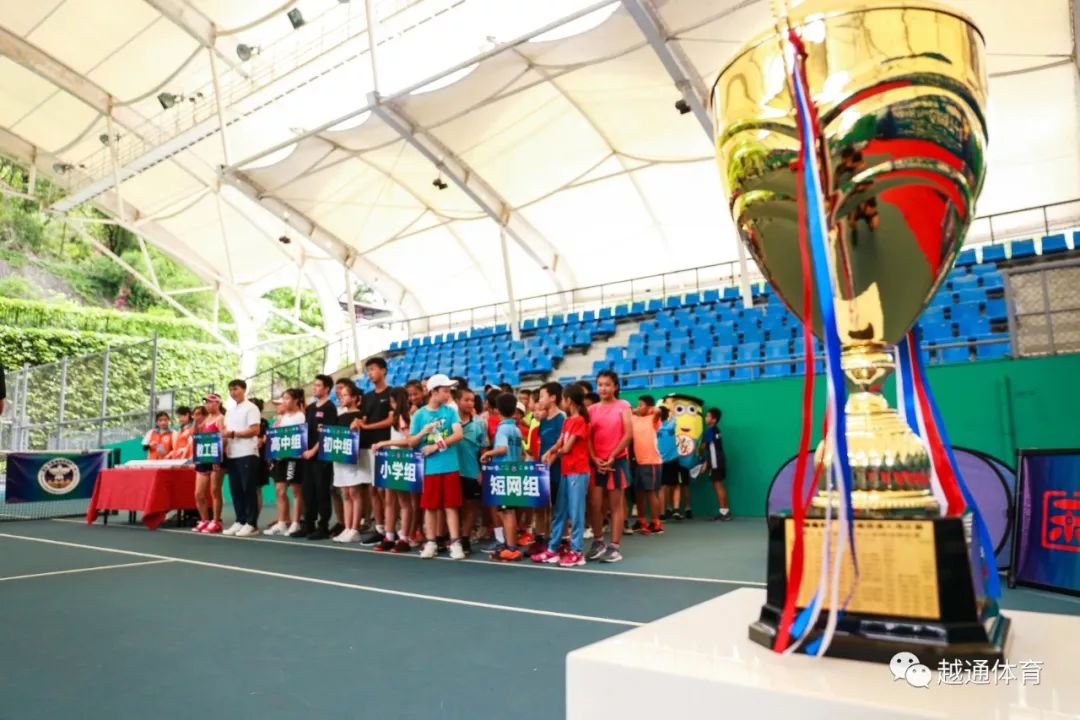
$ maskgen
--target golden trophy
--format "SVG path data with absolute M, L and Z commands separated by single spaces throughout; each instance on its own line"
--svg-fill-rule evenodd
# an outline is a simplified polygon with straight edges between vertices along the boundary
M 894 370 L 892 347 L 907 334 L 950 270 L 971 220 L 984 177 L 986 83 L 983 36 L 968 18 L 954 10 L 920 0 L 867 2 L 807 2 L 793 6 L 786 23 L 753 40 L 720 72 L 711 97 L 718 160 L 735 222 L 745 243 L 775 290 L 797 316 L 804 317 L 796 164 L 801 144 L 788 80 L 793 51 L 786 35 L 791 28 L 804 46 L 806 84 L 820 121 L 827 174 L 824 189 L 829 248 L 835 268 L 833 293 L 843 372 L 847 382 L 847 455 L 851 469 L 859 579 L 827 655 L 886 661 L 897 651 L 913 650 L 925 664 L 935 657 L 1000 658 L 1008 625 L 994 603 L 977 598 L 969 561 L 970 533 L 961 517 L 944 517 L 930 487 L 931 462 L 923 443 L 882 397 L 879 387 Z M 790 517 L 771 517 L 767 602 L 750 636 L 764 645 L 772 645 L 784 600 L 793 537 Z M 808 563 L 818 556 L 825 529 L 811 516 L 804 535 Z M 798 592 L 798 608 L 807 605 L 818 569 L 810 564 Z M 810 512 L 818 516 L 838 500 L 821 486 Z M 827 467 L 834 461 L 824 440 L 814 459 Z M 844 598 L 853 578 L 848 557 L 841 583 Z M 814 287 L 813 325 L 820 337 L 822 325 Z

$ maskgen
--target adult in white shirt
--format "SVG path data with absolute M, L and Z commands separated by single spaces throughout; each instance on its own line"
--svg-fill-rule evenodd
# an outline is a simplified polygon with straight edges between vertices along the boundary
M 229 528 L 222 534 L 246 537 L 258 534 L 257 526 L 258 506 L 257 502 L 259 461 L 258 437 L 261 416 L 257 407 L 246 399 L 246 382 L 240 378 L 229 382 L 229 393 L 235 405 L 226 411 L 223 436 L 225 444 L 226 468 L 237 521 Z

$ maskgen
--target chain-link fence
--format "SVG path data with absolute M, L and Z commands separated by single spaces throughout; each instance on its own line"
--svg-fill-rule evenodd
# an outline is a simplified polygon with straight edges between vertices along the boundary
M 39 451 L 88 450 L 140 436 L 152 426 L 154 413 L 159 409 L 173 410 L 176 406 L 197 404 L 214 387 L 210 384 L 163 390 L 157 388 L 157 343 L 155 339 L 121 346 L 112 346 L 101 352 L 65 359 L 55 363 L 24 368 L 6 373 L 7 397 L 4 413 L 0 418 L 0 451 Z M 24 503 L 6 508 L 11 512 L 0 512 L 0 518 L 42 517 L 85 512 L 86 500 L 49 503 Z M 0 498 L 6 485 L 6 455 L 0 453 Z
M 1080 259 L 1050 263 L 1041 263 L 1031 266 L 1012 268 L 1006 271 L 1006 296 L 1009 308 L 1010 329 L 1015 353 L 1020 356 L 1033 356 L 1080 352 Z

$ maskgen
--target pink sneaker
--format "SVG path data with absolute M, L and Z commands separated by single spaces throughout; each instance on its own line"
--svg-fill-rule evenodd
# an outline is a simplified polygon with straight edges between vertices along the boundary
M 223 529 L 221 524 L 218 520 L 210 521 L 202 532 L 212 534 L 221 533 Z
M 585 557 L 581 554 L 573 551 L 569 551 L 558 561 L 559 567 L 569 567 L 582 566 L 586 564 Z
M 531 555 L 531 561 L 538 563 L 551 563 L 553 558 L 557 560 L 558 554 L 546 548 L 538 552 Z
M 201 520 L 192 528 L 192 532 L 205 532 L 207 527 L 210 523 L 209 521 Z

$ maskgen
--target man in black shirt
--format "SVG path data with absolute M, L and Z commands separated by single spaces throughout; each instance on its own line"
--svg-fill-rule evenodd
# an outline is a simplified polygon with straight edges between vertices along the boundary
M 305 413 L 308 432 L 308 449 L 302 456 L 305 461 L 302 488 L 303 494 L 306 537 L 310 540 L 324 540 L 330 537 L 329 528 L 331 513 L 331 490 L 333 482 L 333 464 L 318 459 L 321 425 L 335 425 L 337 417 L 336 406 L 328 399 L 334 383 L 331 377 L 324 375 L 317 375 L 313 383 L 314 402 L 307 406 Z
M 390 398 L 390 388 L 386 382 L 387 364 L 383 357 L 372 357 L 365 362 L 365 370 L 374 389 L 364 394 L 360 407 L 361 420 L 360 429 L 360 470 L 374 481 L 374 457 L 370 447 L 377 442 L 389 440 L 391 435 Z M 372 491 L 375 526 L 374 530 L 361 536 L 361 544 L 372 546 L 381 542 L 386 531 L 384 520 L 385 515 L 384 492 L 380 489 L 372 487 Z

